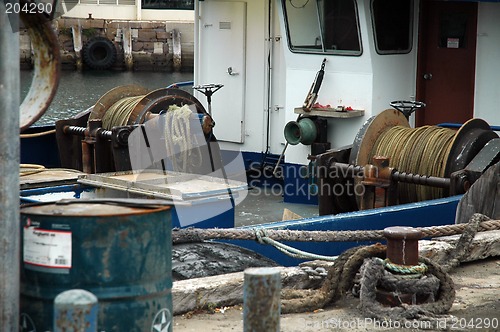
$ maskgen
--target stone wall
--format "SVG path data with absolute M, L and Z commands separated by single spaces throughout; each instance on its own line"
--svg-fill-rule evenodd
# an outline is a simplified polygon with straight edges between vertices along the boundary
M 60 18 L 54 21 L 53 25 L 59 40 L 63 70 L 89 69 L 88 65 L 82 58 L 82 53 L 88 42 L 97 37 L 104 37 L 111 41 L 116 49 L 116 60 L 109 69 L 116 70 L 161 71 L 192 71 L 194 56 L 194 22 L 125 21 L 90 19 Z M 31 43 L 26 29 L 20 29 L 20 44 L 21 68 L 28 68 L 32 66 Z

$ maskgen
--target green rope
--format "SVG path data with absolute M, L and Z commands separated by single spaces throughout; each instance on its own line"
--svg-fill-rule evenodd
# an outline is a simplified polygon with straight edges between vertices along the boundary
M 420 275 L 426 273 L 428 269 L 427 265 L 425 263 L 421 262 L 420 261 L 418 265 L 403 265 L 397 264 L 392 262 L 387 258 L 383 260 L 379 258 L 377 258 L 383 265 L 386 269 L 390 271 L 395 273 L 409 275 L 416 274 Z

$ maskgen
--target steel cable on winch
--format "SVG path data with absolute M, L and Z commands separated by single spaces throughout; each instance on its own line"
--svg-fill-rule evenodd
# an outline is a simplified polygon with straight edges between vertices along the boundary
M 448 157 L 450 153 L 453 141 L 455 137 L 456 131 L 450 129 L 433 126 L 425 126 L 417 128 L 410 128 L 399 126 L 394 126 L 381 134 L 375 143 L 371 153 L 371 157 L 376 156 L 390 157 L 389 166 L 395 168 L 399 171 L 408 173 L 421 174 L 429 176 L 444 177 Z M 400 203 L 404 203 L 420 201 L 443 197 L 443 189 L 420 185 L 399 183 L 398 187 Z
M 135 108 L 138 104 L 144 97 L 144 95 L 139 96 L 127 97 L 119 100 L 112 105 L 105 113 L 102 118 L 102 127 L 107 130 L 111 130 L 114 126 L 124 126 L 128 123 L 130 116 Z

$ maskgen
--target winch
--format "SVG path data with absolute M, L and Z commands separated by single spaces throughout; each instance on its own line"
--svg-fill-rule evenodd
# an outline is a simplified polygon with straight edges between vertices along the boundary
M 186 134 L 186 130 L 193 130 L 201 125 L 201 133 L 208 149 L 211 167 L 214 171 L 214 163 L 221 158 L 212 158 L 213 154 L 219 154 L 217 144 L 210 144 L 217 141 L 211 130 L 215 124 L 199 100 L 189 93 L 176 87 L 163 88 L 152 91 L 137 85 L 118 86 L 104 94 L 92 107 L 70 119 L 56 121 L 56 134 L 62 167 L 76 169 L 89 173 L 101 173 L 121 171 L 128 171 L 132 169 L 129 150 L 129 136 L 137 127 L 142 130 L 145 142 L 145 148 L 151 148 L 151 139 L 165 141 L 164 147 L 171 141 L 175 131 L 183 129 L 183 140 L 189 141 L 195 136 L 194 132 Z M 192 115 L 185 115 L 184 123 L 168 124 L 170 111 L 173 106 L 178 108 L 186 106 L 192 111 Z M 144 127 L 148 120 L 157 119 L 162 116 L 166 118 L 153 131 L 158 137 L 148 137 L 147 130 L 151 136 L 151 128 Z M 161 160 L 161 167 L 165 169 L 166 165 Z
M 333 214 L 433 199 L 464 193 L 488 167 L 500 160 L 500 138 L 483 119 L 471 119 L 456 130 L 439 126 L 427 126 L 411 128 L 404 113 L 394 109 L 388 109 L 369 119 L 358 132 L 352 145 L 327 152 L 316 157 L 316 173 L 318 178 L 319 210 L 320 215 Z

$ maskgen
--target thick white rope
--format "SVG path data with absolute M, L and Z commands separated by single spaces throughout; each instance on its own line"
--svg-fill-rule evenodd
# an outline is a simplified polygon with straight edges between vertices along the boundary
M 190 123 L 193 112 L 188 105 L 186 105 L 179 107 L 175 105 L 171 105 L 165 115 L 165 142 L 168 154 L 171 158 L 174 172 L 188 172 L 191 166 L 201 166 L 202 158 L 201 152 L 196 134 L 192 132 Z

